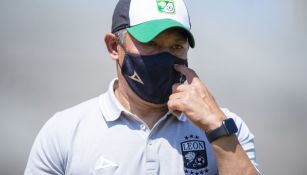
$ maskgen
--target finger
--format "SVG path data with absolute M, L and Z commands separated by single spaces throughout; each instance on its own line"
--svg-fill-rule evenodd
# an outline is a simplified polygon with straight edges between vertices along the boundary
M 174 93 L 169 96 L 169 100 L 173 100 L 180 99 L 183 97 L 184 97 L 184 93 L 182 92 L 178 92 Z
M 183 107 L 180 101 L 181 100 L 175 99 L 171 99 L 173 100 L 169 100 L 167 104 L 169 110 L 172 111 L 181 111 L 181 112 L 183 111 Z
M 172 92 L 174 93 L 178 92 L 182 92 L 188 90 L 188 85 L 186 84 L 175 83 L 172 87 Z
M 190 83 L 191 83 L 193 79 L 193 78 L 198 77 L 194 70 L 191 69 L 185 66 L 186 65 L 181 65 L 175 64 L 174 66 L 175 70 L 181 73 L 186 76 L 186 78 L 189 84 Z

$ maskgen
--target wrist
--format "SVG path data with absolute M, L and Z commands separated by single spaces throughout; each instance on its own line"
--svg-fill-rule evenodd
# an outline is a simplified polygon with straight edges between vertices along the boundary
M 208 123 L 207 125 L 204 129 L 205 132 L 208 133 L 209 133 L 218 128 L 222 126 L 224 120 L 228 118 L 223 114 L 225 113 L 221 114 L 220 114 L 213 117 L 211 117 L 215 119 L 211 121 L 209 125 Z
M 217 121 L 207 126 L 205 130 L 203 130 L 207 133 L 209 133 L 220 127 L 223 123 L 223 120 L 219 121 Z
M 205 131 L 208 141 L 211 143 L 219 138 L 226 136 L 229 136 L 235 134 L 238 130 L 238 129 L 233 119 L 231 118 L 226 118 L 219 127 L 210 131 L 206 132 Z

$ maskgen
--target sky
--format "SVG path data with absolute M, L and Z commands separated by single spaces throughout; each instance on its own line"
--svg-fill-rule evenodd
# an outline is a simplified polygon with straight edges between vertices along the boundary
M 247 124 L 255 136 L 257 159 L 263 174 L 294 175 L 300 175 L 307 172 L 307 140 L 305 135 L 307 126 L 307 23 L 306 0 L 186 0 L 192 23 L 192 30 L 197 46 L 189 51 L 189 66 L 194 69 L 213 94 L 220 106 L 225 107 L 238 114 Z M 22 174 L 33 142 L 42 125 L 56 112 L 75 105 L 105 92 L 110 81 L 116 77 L 115 63 L 108 54 L 103 41 L 104 34 L 110 32 L 112 12 L 117 1 L 87 0 L 30 0 L 26 1 L 16 0 L 0 0 L 0 149 L 0 174 L 11 175 Z

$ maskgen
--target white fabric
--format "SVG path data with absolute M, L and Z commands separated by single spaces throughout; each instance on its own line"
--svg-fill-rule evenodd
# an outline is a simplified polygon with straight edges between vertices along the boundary
M 191 29 L 189 15 L 185 4 L 183 0 L 174 0 L 175 8 L 175 14 L 169 13 L 163 13 L 159 12 L 156 0 L 131 0 L 130 8 L 129 13 L 130 21 L 130 25 L 132 26 L 143 23 L 148 21 L 162 19 L 172 19 L 184 25 L 187 29 Z
M 98 175 L 178 175 L 191 174 L 191 170 L 185 169 L 183 151 L 189 149 L 189 143 L 200 143 L 205 146 L 204 151 L 207 155 L 204 160 L 208 160 L 205 168 L 192 172 L 207 175 L 213 175 L 217 173 L 217 166 L 213 150 L 204 133 L 199 129 L 189 122 L 185 116 L 177 117 L 166 115 L 161 118 L 150 131 L 146 124 L 124 109 L 122 105 L 115 98 L 113 86 L 116 80 L 111 82 L 107 92 L 98 97 L 85 102 L 64 111 L 56 113 L 43 127 L 34 142 L 25 171 L 25 175 L 85 175 L 87 174 Z M 239 130 L 237 136 L 240 142 L 253 164 L 256 166 L 255 146 L 253 141 L 254 137 L 240 117 L 226 109 L 223 109 L 224 113 L 235 120 Z M 193 155 L 193 151 L 190 151 L 185 157 Z

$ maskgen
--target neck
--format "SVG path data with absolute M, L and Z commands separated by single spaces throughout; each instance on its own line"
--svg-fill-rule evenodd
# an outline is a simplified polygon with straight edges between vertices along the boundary
M 130 87 L 125 87 L 119 84 L 120 83 L 119 81 L 117 87 L 115 87 L 115 95 L 118 100 L 123 106 L 124 108 L 136 116 L 147 124 L 150 129 L 151 129 L 158 120 L 166 113 L 168 109 L 166 105 L 166 104 L 159 105 L 146 102 L 137 97 L 136 94 L 130 95 L 126 90 Z

